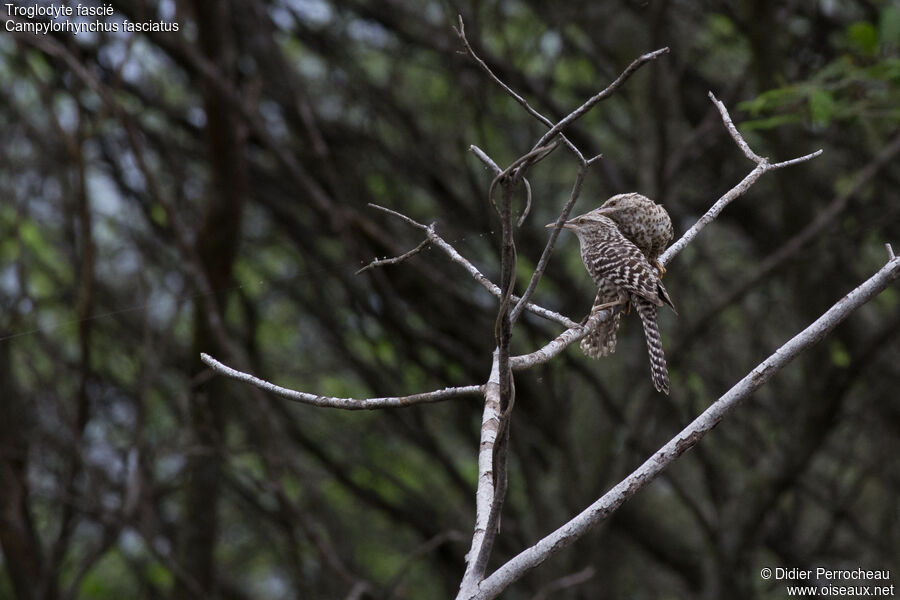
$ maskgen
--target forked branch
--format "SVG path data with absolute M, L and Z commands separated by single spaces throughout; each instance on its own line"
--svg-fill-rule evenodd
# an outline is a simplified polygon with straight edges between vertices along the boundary
M 822 339 L 838 324 L 900 277 L 900 258 L 893 257 L 868 280 L 845 296 L 815 321 L 774 352 L 627 477 L 571 520 L 510 560 L 481 582 L 465 600 L 488 600 L 496 597 L 512 583 L 553 555 L 583 536 L 590 528 L 601 522 L 630 498 L 645 487 L 684 453 L 692 447 L 743 401 L 798 355 Z
M 822 153 L 821 149 L 809 154 L 800 157 L 777 163 L 769 163 L 767 158 L 758 156 L 748 145 L 735 126 L 724 104 L 715 97 L 712 92 L 708 92 L 710 98 L 719 111 L 724 124 L 732 138 L 747 158 L 758 164 L 744 179 L 718 199 L 704 215 L 678 240 L 669 246 L 659 258 L 660 264 L 664 266 L 679 252 L 696 237 L 703 228 L 711 222 L 723 211 L 725 207 L 748 190 L 765 172 L 785 167 L 809 160 L 818 156 Z

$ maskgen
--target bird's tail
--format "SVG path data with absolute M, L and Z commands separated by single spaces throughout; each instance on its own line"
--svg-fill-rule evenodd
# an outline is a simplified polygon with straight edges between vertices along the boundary
M 599 358 L 615 352 L 617 340 L 617 332 L 623 311 L 618 309 L 609 320 L 600 323 L 581 340 L 580 346 L 584 354 L 591 358 Z M 593 314 L 594 308 L 614 301 L 618 298 L 618 293 L 614 286 L 601 284 L 594 302 L 591 313 Z
M 634 303 L 643 325 L 649 355 L 652 381 L 656 390 L 668 394 L 669 390 L 669 381 L 667 367 L 657 322 L 657 306 L 642 298 L 635 298 Z

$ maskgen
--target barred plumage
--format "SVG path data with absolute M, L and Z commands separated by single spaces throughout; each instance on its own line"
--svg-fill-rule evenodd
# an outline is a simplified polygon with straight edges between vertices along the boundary
M 674 231 L 670 217 L 664 208 L 643 195 L 636 193 L 628 193 L 612 196 L 600 207 L 583 216 L 599 215 L 606 216 L 613 220 L 623 236 L 637 246 L 651 264 L 656 265 L 661 277 L 665 271 L 658 261 L 659 256 L 672 239 Z M 581 347 L 585 354 L 594 358 L 614 353 L 617 341 L 616 334 L 621 318 L 618 312 L 611 320 L 601 324 L 581 341 Z M 594 306 L 601 306 L 615 300 L 617 296 L 608 292 L 602 284 L 595 300 Z M 630 308 L 627 304 L 622 310 L 627 313 Z
M 673 237 L 674 231 L 671 219 L 664 207 L 637 193 L 627 193 L 612 196 L 598 209 L 591 212 L 608 217 L 613 220 L 623 236 L 637 246 L 650 263 L 659 267 L 658 259 Z
M 675 308 L 657 273 L 639 248 L 621 233 L 612 219 L 593 211 L 566 222 L 564 227 L 574 232 L 579 238 L 582 258 L 586 268 L 598 286 L 599 290 L 593 311 L 619 304 L 632 304 L 641 319 L 646 337 L 654 387 L 658 390 L 668 394 L 668 374 L 656 317 L 657 307 L 666 304 Z M 587 343 L 582 342 L 582 348 L 589 357 L 602 356 L 610 352 L 615 346 L 615 325 L 618 321 L 614 318 L 596 330 L 607 334 L 606 338 L 597 337 L 596 332 Z M 612 338 L 612 349 L 608 340 Z
M 617 340 L 617 331 L 624 311 L 617 311 L 610 319 L 599 324 L 581 340 L 580 346 L 585 355 L 591 358 L 599 358 L 615 352 Z M 606 305 L 618 299 L 618 290 L 615 285 L 604 278 L 598 285 L 599 289 L 593 305 L 592 312 L 601 306 Z

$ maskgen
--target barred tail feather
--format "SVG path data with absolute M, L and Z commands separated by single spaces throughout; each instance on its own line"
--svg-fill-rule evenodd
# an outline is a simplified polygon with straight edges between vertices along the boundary
M 655 389 L 666 394 L 669 394 L 669 383 L 668 372 L 657 322 L 657 306 L 646 300 L 641 298 L 634 301 L 635 306 L 643 325 L 650 361 L 651 375 Z

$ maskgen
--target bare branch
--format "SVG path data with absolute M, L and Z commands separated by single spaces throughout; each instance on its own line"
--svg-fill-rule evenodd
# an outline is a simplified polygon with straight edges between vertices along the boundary
M 665 266 L 670 260 L 693 240 L 705 226 L 715 220 L 725 207 L 748 190 L 767 169 L 767 163 L 760 163 L 740 182 L 718 199 L 708 211 L 680 238 L 666 249 L 658 259 L 659 263 Z
M 493 283 L 466 259 L 459 254 L 452 246 L 435 233 L 430 238 L 432 242 L 446 252 L 452 261 L 462 266 L 479 283 L 495 296 L 500 298 L 502 294 L 500 287 Z M 535 304 L 529 302 L 524 306 L 529 311 L 544 318 L 558 323 L 566 327 L 575 327 L 579 325 L 563 315 Z M 519 296 L 513 295 L 509 297 L 513 301 L 520 300 Z
M 769 165 L 769 170 L 773 170 L 778 169 L 796 164 L 807 161 L 813 158 L 817 157 L 823 153 L 822 148 L 814 152 L 800 157 L 777 163 L 773 163 Z
M 659 57 L 669 52 L 669 48 L 665 47 L 645 54 L 636 59 L 606 88 L 588 100 L 582 105 L 553 126 L 533 147 L 543 146 L 566 127 L 589 111 L 595 105 L 611 95 L 638 69 L 646 63 Z
M 478 478 L 476 490 L 476 514 L 475 525 L 470 549 L 466 555 L 466 569 L 461 582 L 458 598 L 468 597 L 476 590 L 483 576 L 483 572 L 479 572 L 478 558 L 482 552 L 495 493 L 493 470 L 493 454 L 500 423 L 500 413 L 501 409 L 499 352 L 495 350 L 489 379 L 484 388 L 485 401 L 483 413 L 478 456 Z
M 370 269 L 377 267 L 399 263 L 417 254 L 423 249 L 430 244 L 430 240 L 426 238 L 417 246 L 411 250 L 397 257 L 381 259 L 376 259 L 364 267 L 355 272 L 357 275 Z M 429 228 L 433 228 L 432 224 Z
M 572 208 L 580 195 L 588 163 L 584 163 L 580 168 L 576 176 L 576 180 L 569 198 L 558 218 L 548 241 L 525 291 L 513 309 L 510 318 L 512 323 L 515 323 L 523 311 L 536 288 L 546 268 L 563 224 L 567 220 Z
M 426 231 L 428 230 L 428 226 L 418 222 L 403 214 L 388 208 L 372 203 L 368 203 L 367 206 L 377 209 L 397 217 L 411 225 Z
M 474 154 L 487 166 L 497 175 L 501 173 L 502 169 L 482 150 L 478 146 L 470 145 L 469 150 Z
M 750 274 L 740 282 L 716 298 L 709 309 L 683 335 L 673 354 L 680 354 L 680 349 L 685 347 L 704 329 L 714 322 L 714 316 L 736 301 L 792 257 L 804 246 L 814 240 L 846 210 L 852 198 L 862 190 L 885 165 L 889 164 L 900 151 L 900 132 L 889 144 L 880 151 L 872 161 L 854 175 L 852 183 L 847 190 L 836 196 L 822 209 L 817 212 L 815 218 L 779 248 L 757 263 Z
M 502 81 L 474 51 L 466 36 L 463 19 L 459 14 L 456 31 L 469 54 L 488 75 L 497 84 L 530 114 L 551 128 L 533 147 L 537 148 L 543 146 L 554 137 L 558 135 L 563 142 L 575 155 L 583 166 L 589 162 L 572 142 L 561 133 L 563 129 L 586 113 L 596 104 L 611 95 L 619 87 L 639 68 L 645 63 L 655 59 L 669 51 L 667 47 L 642 55 L 636 59 L 606 88 L 591 98 L 556 124 L 529 105 L 527 101 Z M 599 155 L 591 159 L 591 163 L 601 157 Z
M 798 355 L 819 341 L 856 309 L 872 299 L 900 276 L 900 259 L 894 257 L 869 279 L 840 300 L 814 322 L 768 357 L 633 472 L 578 515 L 562 526 L 510 560 L 481 582 L 476 593 L 466 596 L 467 600 L 486 600 L 495 598 L 513 582 L 557 552 L 581 537 L 592 527 L 602 521 L 620 507 L 623 503 L 645 487 L 686 451 L 690 449 L 743 401 Z
M 527 111 L 530 114 L 549 127 L 553 127 L 553 122 L 544 116 L 538 111 L 529 105 L 527 101 L 503 82 L 474 51 L 469 42 L 465 34 L 464 22 L 461 15 L 458 15 L 458 27 L 454 29 L 466 48 L 467 52 L 489 77 Z M 564 136 L 560 135 L 562 141 L 575 155 L 581 163 L 585 162 L 584 156 L 576 146 Z M 543 145 L 538 143 L 535 147 Z
M 510 360 L 511 368 L 515 370 L 522 370 L 548 362 L 571 344 L 579 340 L 601 323 L 609 320 L 618 308 L 606 309 L 592 313 L 585 325 L 576 325 L 566 330 L 538 350 L 526 355 L 513 356 Z
M 822 150 L 800 157 L 777 163 L 769 163 L 767 158 L 761 157 L 752 151 L 735 126 L 724 104 L 715 97 L 711 91 L 709 97 L 719 111 L 724 124 L 732 138 L 747 158 L 758 164 L 744 179 L 718 199 L 708 211 L 678 240 L 667 248 L 659 258 L 659 263 L 664 266 L 679 252 L 698 235 L 701 230 L 718 216 L 726 206 L 749 189 L 761 175 L 768 171 L 781 168 L 809 160 L 820 155 Z
M 465 258 L 450 244 L 441 237 L 432 229 L 400 213 L 378 205 L 370 203 L 369 206 L 398 217 L 415 227 L 426 231 L 429 241 L 446 253 L 452 261 L 460 265 L 480 284 L 492 294 L 498 298 L 502 295 L 500 287 L 493 283 L 485 276 L 469 261 Z M 580 327 L 577 323 L 561 314 L 529 302 L 524 306 L 527 310 L 546 319 L 560 324 L 568 328 Z M 521 300 L 518 296 L 512 295 L 510 300 L 515 301 Z
M 758 164 L 767 163 L 767 169 L 776 169 L 788 166 L 802 162 L 818 156 L 822 153 L 821 149 L 807 155 L 779 163 L 769 164 L 768 163 L 768 158 L 758 156 L 749 146 L 738 131 L 731 118 L 724 104 L 716 98 L 714 94 L 710 91 L 708 95 L 720 113 L 722 119 L 730 135 L 745 155 L 749 159 Z
M 708 96 L 718 110 L 729 134 L 742 151 L 746 157 L 757 164 L 767 162 L 767 158 L 761 157 L 751 150 L 749 146 L 738 131 L 731 118 L 725 105 L 715 97 L 712 91 L 708 91 Z
M 545 146 L 537 147 L 531 150 L 518 158 L 505 169 L 496 175 L 489 186 L 488 197 L 499 214 L 500 210 L 494 200 L 494 190 L 497 184 L 503 182 L 513 182 L 524 174 L 528 168 L 551 153 L 558 144 L 553 143 Z
M 526 191 L 526 204 L 524 209 L 517 222 L 517 227 L 521 227 L 528 216 L 530 212 L 532 204 L 532 191 L 531 186 L 528 179 L 523 177 L 523 183 L 525 187 Z
M 212 369 L 222 375 L 251 385 L 289 400 L 316 406 L 353 410 L 369 410 L 386 408 L 405 407 L 417 404 L 438 402 L 461 396 L 482 394 L 484 385 L 450 387 L 435 391 L 399 397 L 385 397 L 360 399 L 328 397 L 285 388 L 258 378 L 248 373 L 236 370 L 218 361 L 207 354 L 201 353 L 201 360 Z

